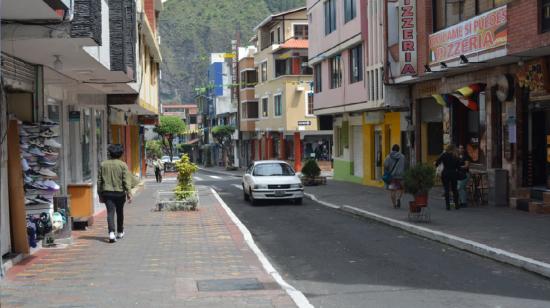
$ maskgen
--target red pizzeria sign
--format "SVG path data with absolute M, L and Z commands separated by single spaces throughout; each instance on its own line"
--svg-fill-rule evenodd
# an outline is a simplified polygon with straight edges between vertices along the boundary
M 457 58 L 461 55 L 466 55 L 503 46 L 507 44 L 507 7 L 503 6 L 433 34 L 429 36 L 430 59 L 431 63 L 435 63 L 449 60 Z
M 417 48 L 416 35 L 417 37 L 416 28 L 416 0 L 400 0 L 399 7 L 399 35 L 400 55 L 399 53 L 400 71 L 400 75 L 417 75 Z

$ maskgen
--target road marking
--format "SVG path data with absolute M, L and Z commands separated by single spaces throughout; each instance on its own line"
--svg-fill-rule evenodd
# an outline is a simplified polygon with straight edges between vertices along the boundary
M 210 189 L 233 222 L 240 230 L 246 243 L 256 255 L 264 268 L 274 279 L 286 292 L 292 299 L 298 307 L 313 307 L 303 293 L 287 283 L 275 269 L 255 243 L 250 232 L 221 198 L 214 189 Z
M 194 179 L 197 181 L 203 181 L 203 178 L 196 176 L 194 176 Z
M 243 190 L 243 187 L 240 185 L 236 184 L 232 184 L 232 186 L 233 186 L 240 190 Z
M 219 176 L 214 175 L 210 175 L 208 176 L 214 179 L 223 179 Z

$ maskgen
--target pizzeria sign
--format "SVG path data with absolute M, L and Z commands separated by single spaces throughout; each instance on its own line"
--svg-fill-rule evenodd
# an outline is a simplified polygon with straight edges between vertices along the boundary
M 433 34 L 429 36 L 430 62 L 436 63 L 457 58 L 461 55 L 466 55 L 507 45 L 507 6 L 503 6 L 490 11 Z

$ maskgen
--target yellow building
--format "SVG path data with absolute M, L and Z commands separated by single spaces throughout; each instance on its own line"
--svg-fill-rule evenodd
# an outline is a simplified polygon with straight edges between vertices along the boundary
M 270 159 L 274 158 L 295 161 L 296 168 L 300 167 L 301 160 L 305 154 L 309 155 L 315 152 L 315 148 L 323 144 L 323 136 L 319 136 L 317 118 L 313 114 L 313 99 L 311 86 L 312 80 L 312 71 L 308 64 L 308 30 L 306 8 L 299 8 L 293 10 L 269 16 L 255 28 L 256 34 L 254 39 L 258 50 L 254 56 L 254 64 L 258 73 L 258 83 L 255 88 L 255 97 L 258 101 L 258 119 L 255 124 L 255 128 L 260 140 L 256 145 L 255 152 L 260 154 L 260 159 Z M 327 143 L 332 137 L 324 135 Z M 307 136 L 312 139 L 305 143 Z

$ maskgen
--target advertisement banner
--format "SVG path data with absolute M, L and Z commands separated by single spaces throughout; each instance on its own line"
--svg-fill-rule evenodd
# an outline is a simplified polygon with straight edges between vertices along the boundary
M 417 75 L 417 46 L 416 15 L 416 0 L 399 0 L 399 51 L 400 73 L 402 75 Z
M 461 55 L 466 55 L 492 49 L 507 45 L 507 6 L 502 6 L 448 28 L 444 29 L 429 36 L 430 63 L 437 63 L 457 58 Z

